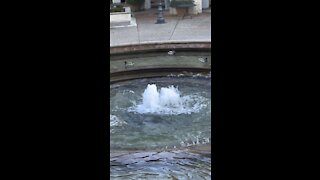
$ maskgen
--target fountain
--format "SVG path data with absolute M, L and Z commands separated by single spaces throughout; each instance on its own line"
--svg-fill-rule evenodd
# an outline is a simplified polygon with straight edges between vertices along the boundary
M 189 54 L 191 53 L 183 53 L 178 51 L 174 56 L 165 55 L 157 53 L 144 53 L 142 57 L 136 54 L 111 57 L 112 63 L 110 69 L 112 73 L 120 73 L 111 81 L 110 90 L 110 163 L 110 179 L 211 179 L 211 75 L 208 71 L 204 71 L 205 65 L 197 59 L 200 57 L 206 56 L 211 60 L 210 54 L 204 52 Z M 192 72 L 181 69 L 181 64 L 195 68 L 201 69 L 203 74 L 196 70 Z M 161 69 L 163 73 L 164 64 L 170 64 L 177 69 L 165 67 L 168 71 L 160 75 L 157 70 Z M 122 67 L 124 61 L 129 62 L 134 62 L 134 67 L 126 68 Z M 155 71 L 147 71 L 151 69 Z
M 195 97 L 187 96 L 181 97 L 178 89 L 173 86 L 169 86 L 168 88 L 162 87 L 158 93 L 157 86 L 154 84 L 148 85 L 143 94 L 143 100 L 141 104 L 130 110 L 136 112 L 143 114 L 149 113 L 156 114 L 168 115 L 169 114 L 173 115 L 178 114 L 189 114 L 193 112 L 197 112 L 199 110 L 199 106 L 203 105 L 200 98 L 196 101 L 192 102 Z

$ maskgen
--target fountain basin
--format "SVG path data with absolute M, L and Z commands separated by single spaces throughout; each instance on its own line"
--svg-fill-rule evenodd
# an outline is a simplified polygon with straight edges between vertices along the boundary
M 110 62 L 110 143 L 110 179 L 116 179 L 189 179 L 211 179 L 211 173 L 211 55 L 208 49 L 194 48 L 190 51 L 185 49 L 175 49 L 176 55 L 168 55 L 170 43 L 166 46 L 158 44 L 163 47 L 157 50 L 139 51 L 140 46 L 126 47 L 135 49 L 133 53 L 124 49 L 123 53 L 111 53 Z M 206 56 L 207 62 L 202 61 Z M 125 62 L 130 65 L 125 67 Z
M 110 128 L 110 146 L 111 150 L 148 150 L 189 147 L 193 145 L 206 144 L 211 142 L 211 82 L 209 77 L 164 77 L 160 78 L 154 78 L 138 79 L 119 83 L 115 83 L 110 86 L 110 111 L 111 115 Z M 159 87 L 167 87 L 173 84 L 179 89 L 181 96 L 179 98 L 185 102 L 184 106 L 175 109 L 171 107 L 169 109 L 160 105 L 155 111 L 139 111 L 139 107 L 143 104 L 143 93 L 150 83 L 155 84 Z M 150 102 L 155 102 L 155 98 L 151 98 Z

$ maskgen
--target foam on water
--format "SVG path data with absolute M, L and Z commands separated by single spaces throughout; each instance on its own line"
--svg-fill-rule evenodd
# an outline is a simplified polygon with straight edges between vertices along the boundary
M 201 96 L 193 95 L 181 96 L 179 90 L 173 86 L 170 86 L 166 88 L 162 87 L 159 92 L 155 84 L 148 84 L 148 85 L 144 92 L 142 96 L 142 103 L 129 108 L 128 111 L 143 114 L 149 113 L 154 114 L 174 115 L 183 114 L 189 114 L 199 112 L 200 109 L 207 105 L 206 103 L 202 103 L 206 100 Z
M 119 119 L 117 116 L 110 114 L 110 127 L 121 126 L 125 124 L 128 124 L 124 121 Z

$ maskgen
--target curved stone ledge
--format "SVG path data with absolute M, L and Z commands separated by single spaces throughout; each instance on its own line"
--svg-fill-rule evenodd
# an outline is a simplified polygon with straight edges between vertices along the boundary
M 110 74 L 110 83 L 116 83 L 116 82 L 129 80 L 142 78 L 161 77 L 171 75 L 177 75 L 182 74 L 186 76 L 191 76 L 193 72 L 194 73 L 208 73 L 212 70 L 211 69 L 210 67 L 199 68 L 183 67 L 180 68 L 174 67 L 171 68 L 168 67 L 164 68 L 157 68 L 139 69 L 122 71 L 111 73 Z
M 132 69 L 124 69 L 122 68 L 115 71 L 110 69 L 110 83 L 141 78 L 161 77 L 171 75 L 180 75 L 191 76 L 195 73 L 209 73 L 211 70 L 211 63 L 207 63 L 209 64 L 198 66 L 200 65 L 186 65 L 182 66 L 172 65 L 168 65 L 164 64 L 162 67 L 158 65 L 153 67 L 152 66 L 146 67 L 140 67 Z M 165 42 L 146 42 L 138 44 L 130 44 L 114 46 L 110 48 L 110 55 L 118 55 L 136 53 L 147 52 L 164 51 L 169 49 L 173 49 L 181 51 L 187 50 L 188 51 L 211 51 L 211 41 L 167 41 Z M 109 62 L 112 63 L 112 61 Z
M 122 45 L 110 46 L 110 55 L 124 53 L 129 53 L 145 51 L 163 50 L 172 49 L 178 49 L 182 50 L 187 49 L 201 49 L 210 50 L 211 48 L 211 42 L 209 41 L 162 41 L 158 42 L 145 42 L 137 44 L 124 44 Z

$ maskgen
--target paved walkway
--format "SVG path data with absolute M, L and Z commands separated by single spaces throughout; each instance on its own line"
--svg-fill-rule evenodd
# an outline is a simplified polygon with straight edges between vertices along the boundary
M 166 23 L 164 24 L 155 24 L 157 15 L 156 13 L 156 9 L 151 9 L 151 10 L 139 12 L 134 12 L 134 16 L 137 26 L 129 27 L 114 28 L 110 28 L 110 47 L 120 45 L 135 44 L 151 42 L 172 41 L 211 41 L 211 9 L 206 10 L 201 14 L 197 15 L 193 15 L 192 20 L 190 17 L 186 17 L 182 20 L 181 16 L 177 16 L 169 15 L 168 11 L 165 12 L 164 16 Z

